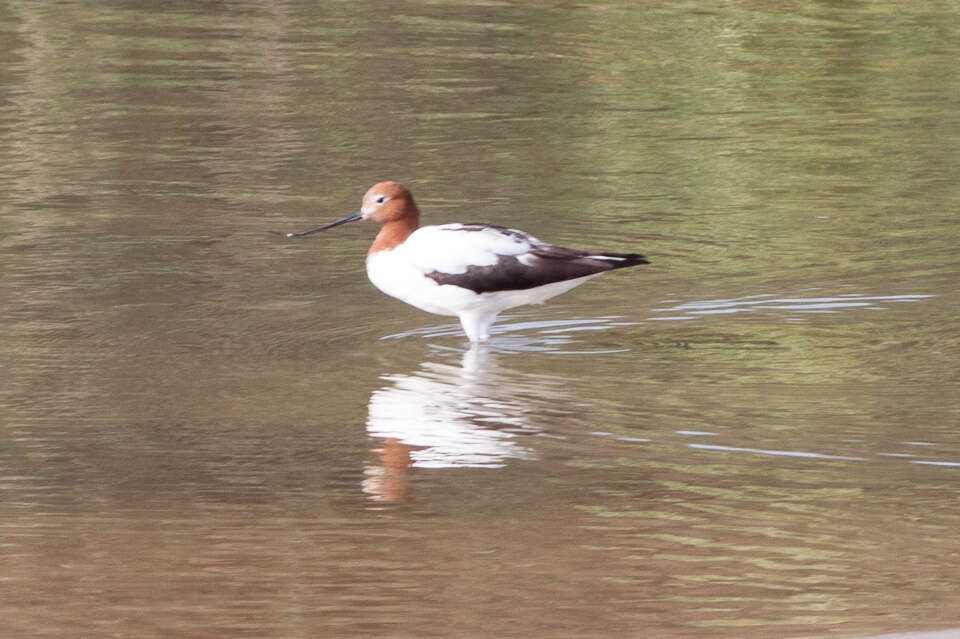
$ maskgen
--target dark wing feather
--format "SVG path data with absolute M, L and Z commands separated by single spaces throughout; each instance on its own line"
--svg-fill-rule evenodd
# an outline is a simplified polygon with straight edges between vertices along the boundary
M 485 266 L 471 266 L 463 273 L 453 274 L 436 271 L 425 274 L 441 285 L 454 285 L 480 293 L 529 289 L 556 282 L 579 278 L 610 270 L 649 263 L 641 254 L 597 253 L 564 247 L 538 244 L 526 253 L 519 255 L 499 255 L 496 264 Z

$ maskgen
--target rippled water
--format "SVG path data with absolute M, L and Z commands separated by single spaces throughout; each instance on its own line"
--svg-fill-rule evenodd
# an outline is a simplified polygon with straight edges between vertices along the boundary
M 375 8 L 351 3 L 130 3 L 93 8 L 83 3 L 0 3 L 0 548 L 0 635 L 7 637 L 424 637 L 847 637 L 960 628 L 960 327 L 957 302 L 960 177 L 957 60 L 960 13 L 950 3 L 906 8 L 896 3 L 548 4 L 393 2 Z M 457 325 L 383 297 L 366 282 L 362 257 L 375 229 L 357 224 L 293 242 L 268 236 L 266 228 L 301 229 L 351 213 L 369 184 L 388 177 L 410 185 L 428 222 L 481 220 L 521 228 L 554 243 L 644 252 L 652 265 L 608 274 L 541 307 L 516 308 L 497 321 L 490 346 L 470 348 Z

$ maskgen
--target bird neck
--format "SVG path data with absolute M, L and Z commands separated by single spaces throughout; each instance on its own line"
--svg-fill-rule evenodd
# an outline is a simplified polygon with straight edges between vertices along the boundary
M 371 255 L 380 251 L 394 249 L 405 241 L 419 226 L 419 216 L 418 212 L 414 210 L 412 214 L 409 213 L 399 218 L 383 224 L 370 249 L 368 254 Z

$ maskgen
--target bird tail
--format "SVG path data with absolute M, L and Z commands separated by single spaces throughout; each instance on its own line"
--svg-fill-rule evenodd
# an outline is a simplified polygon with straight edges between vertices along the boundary
M 611 270 L 621 268 L 650 263 L 643 255 L 636 253 L 604 253 L 602 254 L 594 254 L 588 255 L 589 259 L 605 262 L 609 264 Z

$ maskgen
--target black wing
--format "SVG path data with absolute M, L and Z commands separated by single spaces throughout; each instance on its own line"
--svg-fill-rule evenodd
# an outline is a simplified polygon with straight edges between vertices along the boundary
M 477 293 L 529 289 L 552 283 L 598 274 L 605 271 L 649 263 L 642 255 L 634 253 L 602 253 L 549 245 L 536 245 L 525 253 L 514 255 L 500 255 L 496 264 L 485 266 L 471 266 L 463 273 L 453 274 L 435 271 L 425 275 L 441 285 L 452 285 L 471 290 Z

